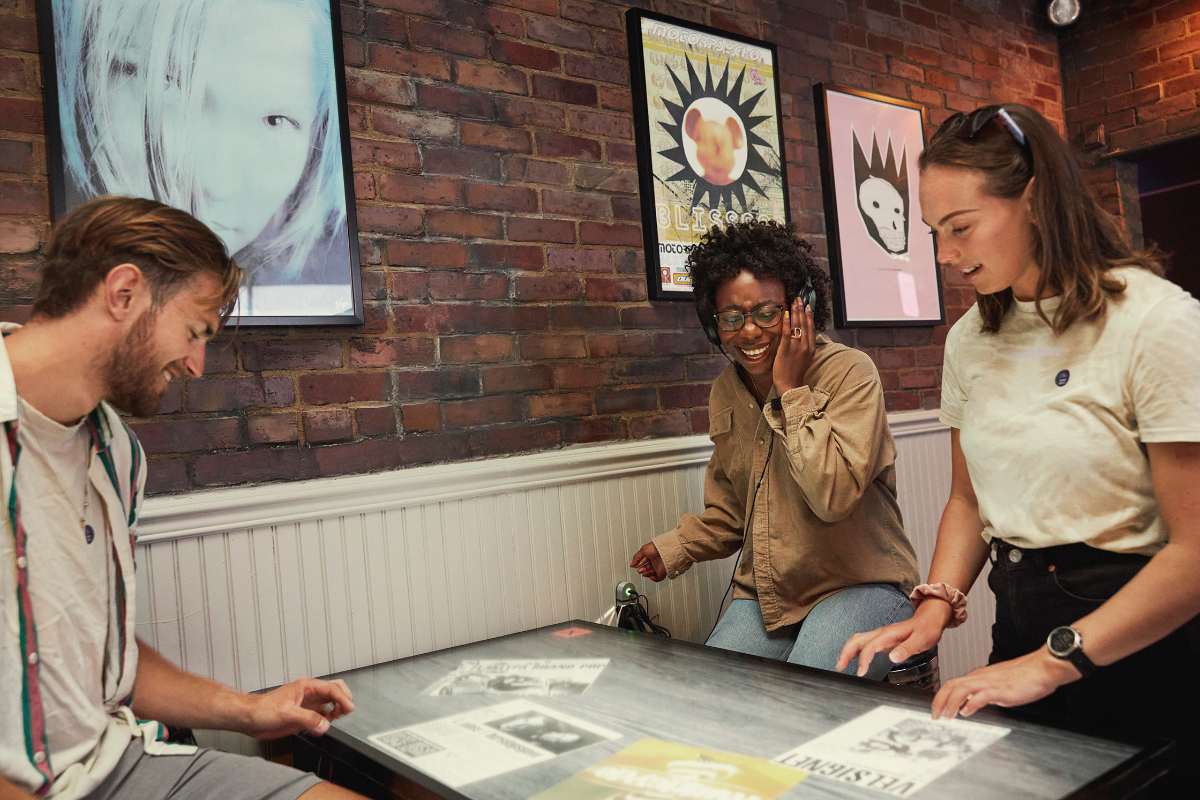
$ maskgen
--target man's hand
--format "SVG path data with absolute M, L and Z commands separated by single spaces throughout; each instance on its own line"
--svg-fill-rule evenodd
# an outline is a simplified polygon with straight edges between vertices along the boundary
M 988 704 L 1006 707 L 1025 705 L 1049 696 L 1060 686 L 1081 679 L 1081 674 L 1070 662 L 1056 658 L 1044 646 L 1030 654 L 977 669 L 965 676 L 948 681 L 935 696 L 932 707 L 932 718 L 954 718 L 957 713 L 967 718 L 980 708 Z
M 801 298 L 796 298 L 782 321 L 784 327 L 776 354 L 773 369 L 773 382 L 780 396 L 793 389 L 805 384 L 805 377 L 814 358 L 816 335 L 812 310 L 804 306 Z M 800 337 L 793 337 L 796 330 L 802 332 Z
M 651 542 L 643 546 L 634 556 L 629 566 L 637 570 L 639 574 L 650 579 L 655 582 L 660 582 L 666 578 L 666 571 L 664 563 L 655 545 Z
M 330 722 L 354 711 L 351 692 L 342 680 L 327 681 L 304 677 L 262 695 L 252 695 L 246 725 L 241 732 L 259 739 L 274 739 L 303 732 L 316 736 L 324 734 L 330 726 Z
M 939 641 L 953 613 L 948 603 L 936 598 L 925 598 L 911 618 L 870 631 L 856 634 L 849 639 L 840 654 L 836 667 L 837 671 L 845 670 L 851 660 L 858 658 L 858 674 L 861 678 L 865 675 L 877 653 L 890 653 L 892 663 L 899 663 L 936 645 Z

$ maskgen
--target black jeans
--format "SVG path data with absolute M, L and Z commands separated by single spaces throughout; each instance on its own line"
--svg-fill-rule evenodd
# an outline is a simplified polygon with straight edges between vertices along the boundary
M 1198 724 L 1191 710 L 1200 708 L 1200 615 L 1165 638 L 1113 664 L 1098 669 L 1092 676 L 1059 688 L 1053 695 L 1023 708 L 1113 734 L 1158 736 L 1177 740 L 1183 761 L 1200 754 Z M 1051 629 L 1072 623 L 1091 612 L 1118 591 L 1149 561 L 1148 557 L 1112 553 L 1077 544 L 1037 549 L 1018 549 L 994 539 L 991 552 L 992 568 L 988 582 L 997 599 L 997 617 L 993 629 L 993 649 L 988 663 L 1008 660 L 1031 652 L 1044 645 Z

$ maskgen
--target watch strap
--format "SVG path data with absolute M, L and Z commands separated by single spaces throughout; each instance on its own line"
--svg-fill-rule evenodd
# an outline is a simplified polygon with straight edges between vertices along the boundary
M 1094 673 L 1098 668 L 1082 650 L 1082 636 L 1071 626 L 1061 626 L 1050 633 L 1047 639 L 1047 647 L 1052 656 L 1068 661 L 1076 667 L 1084 678 Z M 1061 630 L 1069 631 L 1074 636 L 1074 642 L 1062 652 L 1056 652 L 1053 642 L 1055 634 Z

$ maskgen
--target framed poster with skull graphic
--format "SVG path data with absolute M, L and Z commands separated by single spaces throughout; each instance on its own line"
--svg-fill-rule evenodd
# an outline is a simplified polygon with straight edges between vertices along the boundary
M 782 142 L 776 48 L 770 43 L 633 8 L 626 13 L 646 266 L 650 298 L 692 300 L 691 277 L 685 262 L 703 234 L 712 227 L 758 218 L 789 221 L 787 184 Z
M 836 327 L 931 326 L 945 323 L 942 285 L 932 235 L 920 219 L 918 196 L 920 174 L 916 163 L 924 145 L 924 109 L 920 104 L 832 84 L 814 85 L 817 127 L 831 274 L 837 288 L 832 308 Z

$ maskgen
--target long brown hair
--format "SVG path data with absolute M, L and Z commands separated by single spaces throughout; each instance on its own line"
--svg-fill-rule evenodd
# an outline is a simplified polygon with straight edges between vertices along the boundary
M 1126 290 L 1123 282 L 1108 272 L 1114 268 L 1130 266 L 1142 268 L 1161 276 L 1164 268 L 1156 251 L 1133 251 L 1118 221 L 1100 206 L 1065 141 L 1042 115 L 1022 103 L 1002 105 L 1027 138 L 1027 150 L 995 119 L 985 124 L 973 138 L 961 139 L 950 130 L 938 132 L 919 158 L 920 170 L 934 165 L 978 170 L 985 174 L 985 192 L 1006 200 L 1020 197 L 1032 179 L 1031 215 L 1035 225 L 1034 255 L 1039 271 L 1035 304 L 1039 314 L 1059 335 L 1078 319 L 1090 321 L 1104 317 L 1108 300 L 1117 298 Z M 996 332 L 1014 299 L 1010 288 L 997 293 L 976 296 L 985 332 Z M 1048 288 L 1062 299 L 1051 321 L 1042 310 L 1041 298 Z
M 222 240 L 190 214 L 149 199 L 111 196 L 92 199 L 69 212 L 54 228 L 48 241 L 41 283 L 33 304 L 32 314 L 57 319 L 82 307 L 111 270 L 122 263 L 133 263 L 145 274 L 155 307 L 160 306 L 199 273 L 208 273 L 222 285 L 222 319 L 228 315 L 241 283 L 242 271 L 228 254 Z

